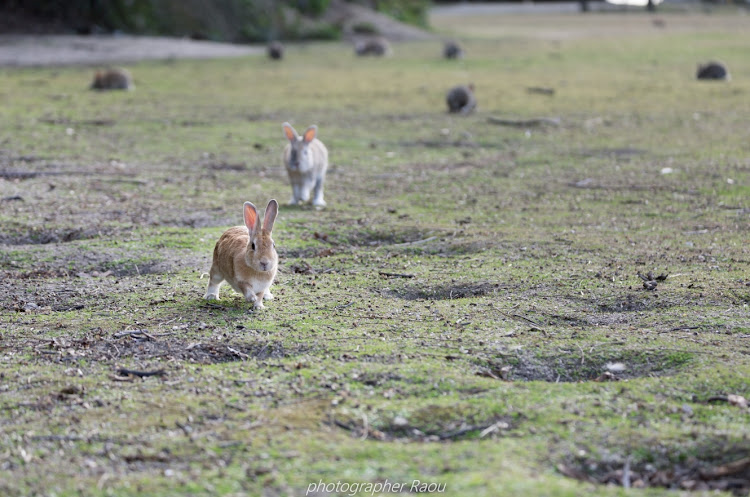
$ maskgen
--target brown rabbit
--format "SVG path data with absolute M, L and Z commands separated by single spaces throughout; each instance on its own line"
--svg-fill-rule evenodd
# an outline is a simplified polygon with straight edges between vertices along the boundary
M 100 90 L 113 90 L 117 89 L 126 90 L 131 90 L 135 89 L 130 71 L 120 68 L 112 68 L 102 71 L 97 71 L 90 87 L 91 89 Z
M 257 309 L 263 309 L 263 300 L 270 300 L 274 298 L 269 289 L 277 273 L 278 257 L 272 237 L 272 228 L 278 212 L 278 202 L 272 198 L 267 205 L 262 226 L 256 207 L 250 202 L 244 202 L 244 216 L 245 226 L 238 226 L 230 228 L 223 233 L 214 249 L 212 266 L 210 270 L 208 286 L 204 298 L 208 300 L 219 299 L 219 286 L 226 280 L 233 289 L 244 296 L 247 302 L 252 302 Z

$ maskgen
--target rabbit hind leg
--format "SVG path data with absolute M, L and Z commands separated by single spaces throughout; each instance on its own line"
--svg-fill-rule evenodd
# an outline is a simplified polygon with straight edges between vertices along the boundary
M 223 276 L 213 265 L 209 275 L 209 280 L 206 292 L 203 299 L 210 300 L 218 300 L 220 287 L 224 280 Z
M 317 178 L 314 186 L 313 199 L 313 205 L 317 207 L 322 207 L 326 206 L 326 201 L 325 203 L 323 189 L 324 180 L 321 176 L 321 178 Z

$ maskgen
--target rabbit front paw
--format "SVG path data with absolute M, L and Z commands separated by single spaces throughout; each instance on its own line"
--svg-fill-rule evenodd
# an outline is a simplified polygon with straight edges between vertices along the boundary
M 258 300 L 257 296 L 252 292 L 253 291 L 249 289 L 244 293 L 246 293 L 245 298 L 246 302 L 255 304 Z

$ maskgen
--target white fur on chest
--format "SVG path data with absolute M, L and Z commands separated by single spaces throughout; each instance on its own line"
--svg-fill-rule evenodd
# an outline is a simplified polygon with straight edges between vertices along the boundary
M 240 288 L 240 284 L 245 285 L 252 293 L 252 294 L 256 295 L 262 292 L 266 292 L 271 286 L 274 278 L 269 279 L 271 280 L 265 281 L 261 281 L 254 279 L 249 279 L 233 281 L 229 281 L 230 285 L 235 291 L 247 298 L 249 295 L 244 294 Z

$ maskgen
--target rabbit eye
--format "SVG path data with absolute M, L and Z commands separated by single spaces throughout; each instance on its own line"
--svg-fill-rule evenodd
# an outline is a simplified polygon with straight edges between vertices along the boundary
M 254 252 L 256 250 L 256 246 L 255 242 L 252 242 L 251 247 L 251 248 Z

